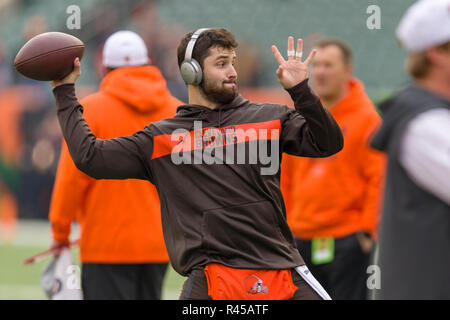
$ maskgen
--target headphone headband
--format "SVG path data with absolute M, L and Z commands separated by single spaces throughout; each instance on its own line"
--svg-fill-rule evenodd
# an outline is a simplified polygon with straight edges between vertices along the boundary
M 185 57 L 184 61 L 189 62 L 192 60 L 192 56 L 195 45 L 198 38 L 204 31 L 209 30 L 209 28 L 203 28 L 196 30 L 192 36 L 186 48 Z

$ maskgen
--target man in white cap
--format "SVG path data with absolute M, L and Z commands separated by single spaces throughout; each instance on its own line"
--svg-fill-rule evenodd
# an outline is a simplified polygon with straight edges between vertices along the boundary
M 406 67 L 414 82 L 383 105 L 383 124 L 371 142 L 374 147 L 387 153 L 388 162 L 383 213 L 380 227 L 378 263 L 381 277 L 380 289 L 375 292 L 376 299 L 450 299 L 450 88 L 450 0 L 420 0 L 410 7 L 403 17 L 397 29 L 397 36 L 402 46 L 408 53 Z
M 59 247 L 68 243 L 71 223 L 76 219 L 81 226 L 80 255 L 82 266 L 82 287 L 84 299 L 160 299 L 163 279 L 169 259 L 164 243 L 162 231 L 159 198 L 155 187 L 146 181 L 130 180 L 94 180 L 76 168 L 64 143 L 53 192 L 49 218 L 51 219 L 54 246 Z M 103 64 L 107 72 L 98 92 L 83 99 L 84 115 L 94 133 L 103 139 L 109 139 L 124 135 L 129 135 L 144 128 L 148 123 L 173 116 L 181 102 L 172 97 L 160 72 L 155 66 L 150 65 L 146 45 L 140 36 L 130 31 L 119 31 L 108 38 L 105 44 L 103 54 Z

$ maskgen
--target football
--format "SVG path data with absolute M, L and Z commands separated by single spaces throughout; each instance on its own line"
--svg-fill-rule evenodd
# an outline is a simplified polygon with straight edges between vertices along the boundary
M 29 40 L 21 49 L 18 53 L 15 59 L 14 64 L 15 69 L 24 76 L 34 80 L 43 81 L 50 81 L 63 79 L 66 76 L 73 70 L 73 62 L 77 56 L 81 61 L 85 48 L 84 43 L 79 39 L 69 34 L 58 32 L 46 32 L 38 35 Z

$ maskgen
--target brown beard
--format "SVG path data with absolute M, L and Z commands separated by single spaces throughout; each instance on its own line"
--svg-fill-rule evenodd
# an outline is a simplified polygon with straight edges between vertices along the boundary
M 211 101 L 223 105 L 228 104 L 234 100 L 238 93 L 237 89 L 237 84 L 236 80 L 222 82 L 216 81 L 217 82 L 210 81 L 205 77 L 200 85 L 200 86 L 205 96 Z M 236 86 L 232 88 L 225 88 L 225 83 L 235 83 Z

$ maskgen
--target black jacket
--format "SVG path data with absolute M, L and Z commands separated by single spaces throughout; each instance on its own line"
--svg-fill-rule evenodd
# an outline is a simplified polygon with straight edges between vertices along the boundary
M 164 238 L 171 262 L 175 270 L 183 275 L 188 275 L 193 268 L 201 267 L 210 262 L 217 262 L 231 267 L 258 269 L 283 269 L 295 267 L 304 263 L 296 248 L 294 239 L 286 221 L 285 207 L 280 189 L 280 178 L 279 165 L 283 152 L 299 156 L 318 157 L 327 157 L 341 150 L 343 146 L 343 137 L 338 125 L 330 114 L 311 91 L 306 80 L 288 90 L 295 103 L 295 110 L 282 105 L 254 103 L 238 96 L 230 104 L 211 109 L 202 106 L 188 105 L 179 107 L 176 115 L 172 118 L 152 123 L 132 136 L 105 140 L 97 139 L 91 132 L 82 115 L 82 107 L 76 99 L 74 85 L 64 85 L 54 89 L 60 124 L 71 155 L 77 168 L 92 177 L 99 179 L 143 179 L 152 182 L 156 187 L 160 197 Z
M 377 299 L 450 299 L 450 206 L 416 184 L 400 163 L 401 144 L 408 124 L 421 113 L 437 108 L 445 108 L 450 110 L 450 101 L 445 100 L 416 85 L 411 85 L 397 94 L 394 98 L 380 106 L 383 113 L 383 124 L 372 140 L 372 147 L 387 153 L 388 159 L 386 182 L 384 193 L 383 209 L 379 233 L 378 264 L 380 268 L 381 289 L 375 291 Z

